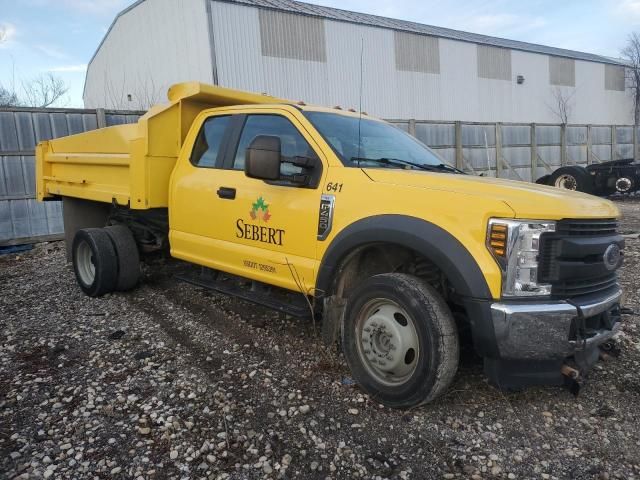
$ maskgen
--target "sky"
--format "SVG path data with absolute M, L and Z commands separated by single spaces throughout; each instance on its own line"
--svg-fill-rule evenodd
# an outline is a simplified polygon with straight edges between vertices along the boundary
M 618 57 L 629 33 L 640 30 L 640 0 L 373 0 L 313 0 L 312 3 L 500 37 L 614 57 Z M 58 102 L 58 106 L 82 107 L 82 92 L 87 65 L 116 14 L 134 0 L 0 0 L 0 31 L 5 31 L 5 40 L 0 45 L 0 84 L 6 88 L 14 88 L 20 95 L 22 83 L 51 71 L 69 86 L 68 94 Z

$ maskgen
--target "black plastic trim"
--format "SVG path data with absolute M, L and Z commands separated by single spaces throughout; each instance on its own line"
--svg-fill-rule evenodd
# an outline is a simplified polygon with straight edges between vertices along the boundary
M 219 168 L 227 170 L 233 169 L 233 165 L 240 138 L 247 116 L 246 114 L 233 114 L 229 132 L 228 133 L 228 139 L 224 153 L 223 159 Z
M 324 292 L 330 292 L 336 270 L 344 258 L 354 249 L 364 245 L 385 242 L 409 248 L 425 256 L 442 270 L 459 296 L 483 299 L 491 299 L 491 294 L 483 274 L 475 260 L 465 247 L 452 235 L 436 225 L 419 218 L 401 215 L 388 214 L 369 217 L 357 221 L 345 228 L 334 238 L 322 259 L 316 284 L 316 288 Z

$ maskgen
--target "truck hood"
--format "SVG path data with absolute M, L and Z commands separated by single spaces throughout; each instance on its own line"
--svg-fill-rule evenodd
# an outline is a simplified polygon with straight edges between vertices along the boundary
M 619 216 L 619 210 L 612 202 L 587 194 L 562 190 L 552 187 L 525 182 L 467 175 L 440 173 L 412 170 L 372 169 L 363 169 L 368 177 L 375 182 L 410 187 L 453 192 L 467 195 L 493 198 L 505 202 L 515 213 L 515 218 L 558 220 L 564 218 L 613 218 Z

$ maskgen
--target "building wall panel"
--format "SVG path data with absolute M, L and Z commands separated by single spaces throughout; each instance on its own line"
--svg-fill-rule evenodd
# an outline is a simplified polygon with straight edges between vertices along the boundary
M 262 56 L 266 56 L 326 62 L 326 48 L 324 22 L 322 19 L 269 10 L 259 9 L 259 20 Z
M 433 68 L 435 55 L 425 60 L 424 51 L 433 52 L 434 37 L 397 33 L 392 30 L 324 19 L 326 63 L 293 58 L 282 58 L 262 55 L 259 8 L 211 0 L 211 9 L 220 85 L 272 94 L 319 104 L 358 108 L 360 101 L 360 58 L 362 52 L 362 108 L 371 114 L 385 118 L 428 120 L 525 122 L 552 123 L 559 121 L 554 109 L 554 89 L 561 88 L 567 91 L 572 114 L 568 120 L 572 123 L 632 123 L 626 92 L 604 90 L 604 65 L 585 61 L 568 62 L 573 66 L 574 87 L 551 85 L 550 65 L 557 62 L 546 55 L 491 47 L 481 48 L 475 44 L 440 38 L 437 42 L 438 69 Z M 570 74 L 571 68 L 561 60 L 553 75 L 563 78 Z M 524 84 L 518 84 L 514 79 L 519 75 L 524 76 Z
M 429 73 L 436 74 L 440 73 L 439 41 L 437 37 L 394 31 L 394 39 L 395 61 L 396 69 L 402 71 Z
M 166 92 L 171 84 L 193 80 L 213 83 L 211 53 L 206 8 L 208 0 L 154 0 L 142 2 L 119 17 L 88 67 L 84 96 L 85 108 L 146 109 L 148 105 L 166 100 Z
M 571 99 L 570 123 L 632 123 L 632 116 L 627 92 L 607 88 L 615 85 L 615 72 L 598 63 L 553 57 L 544 54 L 493 47 L 481 47 L 470 42 L 394 31 L 390 29 L 273 11 L 235 3 L 212 0 L 147 0 L 125 14 L 117 21 L 91 66 L 87 78 L 88 97 L 101 99 L 102 104 L 130 89 L 149 90 L 148 76 L 153 71 L 153 90 L 161 90 L 160 98 L 170 83 L 190 79 L 210 82 L 212 70 L 206 11 L 210 6 L 216 71 L 220 85 L 304 100 L 308 102 L 358 108 L 362 96 L 362 109 L 377 116 L 399 119 L 522 122 L 552 123 L 558 121 L 553 105 L 555 88 L 563 88 Z M 518 75 L 524 76 L 524 84 L 518 84 L 515 80 Z M 264 36 L 266 24 L 270 25 L 269 36 Z M 363 78 L 360 96 L 360 74 Z
M 477 45 L 478 78 L 484 78 L 502 80 L 511 80 L 511 50 L 483 45 Z
M 576 82 L 575 75 L 575 60 L 561 57 L 549 56 L 549 81 L 551 85 L 566 86 L 574 87 Z
M 605 89 L 615 91 L 625 91 L 625 71 L 623 67 L 614 65 L 604 65 L 605 73 Z

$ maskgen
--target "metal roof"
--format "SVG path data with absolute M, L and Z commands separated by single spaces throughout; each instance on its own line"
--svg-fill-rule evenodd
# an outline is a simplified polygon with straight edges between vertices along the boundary
M 625 65 L 623 60 L 615 59 L 598 55 L 507 39 L 434 26 L 413 22 L 317 5 L 291 0 L 215 0 L 245 5 L 325 18 L 332 20 L 347 22 L 414 33 L 479 44 L 487 45 L 529 52 L 563 57 L 587 61 L 619 65 Z

